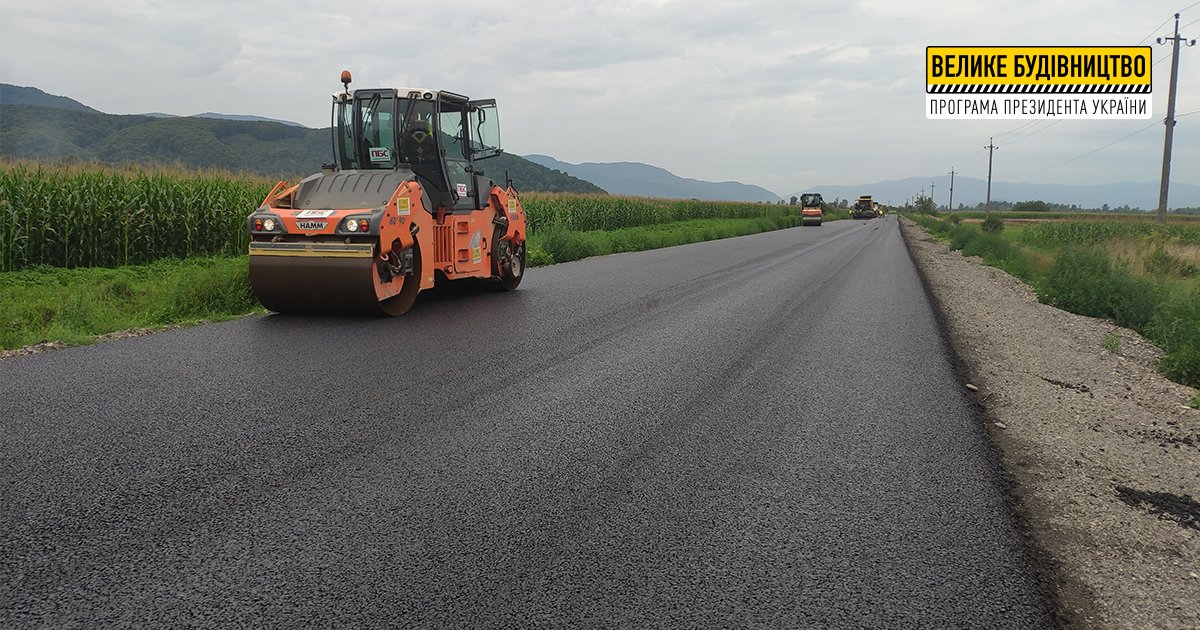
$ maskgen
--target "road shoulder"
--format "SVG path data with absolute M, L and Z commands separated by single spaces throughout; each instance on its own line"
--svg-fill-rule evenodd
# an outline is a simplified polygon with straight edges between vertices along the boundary
M 1075 315 L 1037 302 L 1033 289 L 1002 271 L 981 264 L 930 238 L 920 227 L 901 216 L 901 232 L 953 346 L 963 378 L 977 388 L 972 394 L 1005 470 L 1010 492 L 1039 570 L 1049 582 L 1061 622 L 1068 628 L 1200 628 L 1200 425 L 1200 412 L 1182 406 L 1198 392 L 1167 380 L 1153 369 L 1162 352 L 1136 333 L 1107 321 Z M 1100 343 L 1112 333 L 1120 339 L 1121 354 L 1113 353 Z

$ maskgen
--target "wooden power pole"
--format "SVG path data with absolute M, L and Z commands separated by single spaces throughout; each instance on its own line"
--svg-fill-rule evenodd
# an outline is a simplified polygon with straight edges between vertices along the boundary
M 994 146 L 993 138 L 989 138 L 989 145 L 985 146 L 989 151 L 989 163 L 987 189 L 987 198 L 985 212 L 985 220 L 990 218 L 990 193 L 992 174 L 992 156 L 993 150 L 999 148 L 999 147 Z
M 949 194 L 948 213 L 952 213 L 953 211 L 952 198 L 953 200 L 953 187 L 954 175 L 955 173 L 952 166 L 952 170 L 949 173 L 951 177 Z
M 1167 113 L 1164 122 L 1166 128 L 1165 132 L 1163 162 L 1160 186 L 1160 195 L 1158 207 L 1158 222 L 1165 224 L 1166 220 L 1171 154 L 1172 148 L 1176 93 L 1179 52 L 1180 43 L 1185 40 L 1179 36 L 1179 14 L 1175 13 L 1175 31 L 1173 37 L 1158 38 L 1156 43 L 1163 44 L 1167 41 L 1172 42 L 1172 56 L 1171 75 L 1169 87 Z M 1185 42 L 1189 46 L 1194 46 L 1197 41 L 1193 39 L 1189 42 Z

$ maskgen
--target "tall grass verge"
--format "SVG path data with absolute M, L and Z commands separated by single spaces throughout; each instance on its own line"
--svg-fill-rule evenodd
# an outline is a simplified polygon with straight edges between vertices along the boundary
M 643 226 L 612 230 L 575 231 L 559 225 L 552 225 L 530 234 L 528 246 L 530 266 L 574 261 L 589 257 L 624 252 L 640 251 L 745 235 L 802 225 L 802 218 L 797 215 L 780 214 L 772 217 L 765 216 L 748 219 L 698 219 L 657 225 Z
M 182 324 L 202 319 L 213 320 L 229 319 L 262 309 L 251 293 L 248 275 L 248 256 L 196 258 L 184 261 L 164 260 L 141 266 L 65 269 L 42 265 L 21 271 L 0 273 L 0 349 L 12 349 L 48 340 L 59 340 L 74 344 L 90 343 L 98 335 L 130 328 Z
M 1035 287 L 1040 301 L 1076 314 L 1107 319 L 1143 334 L 1167 353 L 1158 367 L 1171 380 L 1200 388 L 1200 289 L 1188 280 L 1196 274 L 1196 267 L 1174 253 L 1191 247 L 1191 225 L 1168 225 L 1166 231 L 1151 224 L 1132 222 L 1044 223 L 1023 228 L 1019 240 L 1041 248 L 1036 256 L 1052 260 L 1044 272 L 1020 246 L 1002 236 L 1003 231 L 986 233 L 967 223 L 953 225 L 928 217 L 909 216 L 932 233 L 948 240 L 951 248 L 982 257 L 985 264 L 1001 268 Z M 1139 263 L 1145 275 L 1134 274 L 1132 261 L 1113 256 L 1109 250 L 1128 253 L 1124 247 L 1115 247 L 1131 240 L 1141 242 L 1150 253 Z
M 1160 369 L 1169 379 L 1196 387 L 1200 387 L 1200 289 L 1173 297 L 1160 305 L 1156 311 L 1147 331 L 1147 335 L 1168 354 L 1160 363 Z

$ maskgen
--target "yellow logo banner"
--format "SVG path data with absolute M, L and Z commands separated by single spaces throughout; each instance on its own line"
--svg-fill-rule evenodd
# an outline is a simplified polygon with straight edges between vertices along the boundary
M 1103 47 L 1037 47 L 929 46 L 926 52 L 926 91 L 930 94 L 957 93 L 1028 93 L 1043 92 L 1148 94 L 1152 91 L 1151 50 L 1149 46 Z

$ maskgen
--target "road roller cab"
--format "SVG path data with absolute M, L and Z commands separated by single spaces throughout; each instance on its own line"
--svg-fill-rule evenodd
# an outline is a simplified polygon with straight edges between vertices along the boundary
M 445 91 L 388 88 L 349 90 L 350 73 L 343 73 L 344 90 L 333 95 L 333 163 L 291 187 L 281 181 L 248 219 L 251 284 L 257 298 L 268 309 L 281 312 L 379 312 L 396 315 L 406 312 L 421 290 L 432 288 L 436 282 L 470 278 L 492 279 L 512 291 L 524 276 L 526 224 L 523 209 L 510 181 L 500 186 L 485 172 L 486 160 L 501 153 L 495 100 L 475 100 Z
M 801 195 L 800 200 L 801 206 L 802 222 L 804 226 L 813 225 L 820 226 L 821 224 L 823 215 L 821 206 L 823 202 L 822 196 L 818 193 L 806 193 Z

